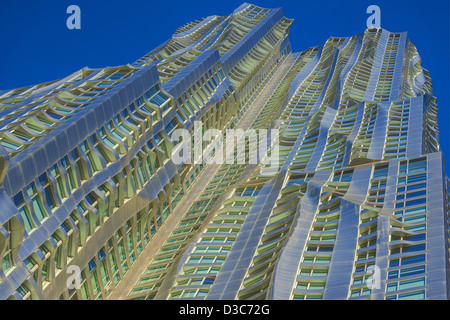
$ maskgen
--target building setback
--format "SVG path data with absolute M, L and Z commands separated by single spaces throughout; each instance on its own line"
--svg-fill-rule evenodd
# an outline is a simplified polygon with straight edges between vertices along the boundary
M 0 91 L 0 260 L 0 299 L 371 299 L 447 299 L 449 294 L 448 216 L 450 183 L 444 171 L 437 121 L 437 105 L 428 71 L 422 68 L 420 55 L 405 33 L 394 33 L 374 27 L 352 37 L 330 37 L 323 45 L 292 53 L 289 36 L 292 20 L 285 18 L 282 9 L 266 9 L 245 3 L 227 16 L 212 16 L 180 26 L 167 41 L 132 64 L 96 69 L 84 68 L 60 80 L 17 89 Z M 193 137 L 199 122 L 202 132 L 216 128 L 225 134 L 228 129 L 278 130 L 277 139 L 267 139 L 268 151 L 259 155 L 259 163 L 177 163 L 171 155 L 180 147 L 171 134 L 177 129 L 185 129 Z M 217 145 L 205 138 L 201 146 L 204 154 L 215 154 Z M 251 151 L 251 141 L 242 137 L 235 146 Z

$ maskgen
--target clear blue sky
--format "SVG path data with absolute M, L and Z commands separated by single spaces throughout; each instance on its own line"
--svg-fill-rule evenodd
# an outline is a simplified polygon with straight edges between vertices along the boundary
M 169 38 L 176 28 L 188 22 L 212 15 L 225 15 L 230 13 L 244 1 L 231 0 L 221 1 L 194 0 L 190 1 L 172 0 L 147 1 L 131 0 L 122 1 L 112 0 L 49 0 L 45 1 L 0 1 L 0 90 L 16 88 L 62 78 L 86 66 L 93 68 L 120 65 L 133 62 Z M 367 17 L 366 8 L 373 3 L 381 8 L 381 27 L 392 32 L 408 32 L 410 39 L 417 48 L 422 59 L 422 66 L 430 71 L 433 83 L 434 93 L 438 100 L 441 147 L 447 160 L 446 171 L 450 174 L 449 137 L 449 56 L 449 0 L 443 0 L 381 0 L 315 0 L 311 1 L 295 0 L 256 0 L 247 2 L 268 8 L 282 7 L 287 18 L 294 19 L 290 34 L 293 50 L 297 52 L 321 44 L 330 36 L 352 36 L 365 30 Z M 81 30 L 68 30 L 65 22 L 69 16 L 66 12 L 67 7 L 74 4 L 81 8 Z

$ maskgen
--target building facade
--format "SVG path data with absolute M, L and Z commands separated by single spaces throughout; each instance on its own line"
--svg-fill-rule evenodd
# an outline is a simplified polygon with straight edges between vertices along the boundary
M 330 37 L 323 45 L 292 53 L 289 37 L 290 19 L 285 18 L 282 9 L 267 9 L 245 3 L 229 15 L 208 17 L 179 27 L 171 38 L 137 61 L 127 65 L 97 69 L 84 68 L 63 79 L 24 88 L 0 91 L 1 120 L 0 233 L 0 299 L 306 299 L 447 299 L 449 294 L 449 181 L 445 175 L 437 121 L 437 105 L 428 71 L 422 68 L 419 53 L 405 33 L 393 33 L 374 27 L 352 37 Z M 202 155 L 216 155 L 219 147 L 235 137 L 226 136 L 227 130 L 277 130 L 278 135 L 257 142 L 266 146 L 257 163 L 249 162 L 255 142 L 244 136 L 237 139 L 236 148 L 246 150 L 246 162 L 177 162 L 172 155 L 181 148 L 173 133 L 183 128 L 190 136 L 213 129 L 224 134 L 224 140 L 201 139 Z M 237 151 L 229 157 L 237 161 Z

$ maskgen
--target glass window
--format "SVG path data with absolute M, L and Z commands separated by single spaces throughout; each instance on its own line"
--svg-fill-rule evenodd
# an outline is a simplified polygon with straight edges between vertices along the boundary
M 41 221 L 45 218 L 45 214 L 41 204 L 37 197 L 33 197 L 31 201 L 33 210 L 39 221 Z
M 425 271 L 425 266 L 423 265 L 421 266 L 410 268 L 408 268 L 400 270 L 400 277 L 405 277 L 414 275 L 422 273 L 426 272 Z
M 28 234 L 34 227 L 34 224 L 30 216 L 26 210 L 25 207 L 21 207 L 23 208 L 19 209 L 19 212 L 24 222 L 25 230 Z
M 399 300 L 416 300 L 425 299 L 425 292 L 423 289 L 422 291 L 412 292 L 410 293 L 400 294 L 398 297 Z
M 6 244 L 5 252 L 2 261 L 2 268 L 5 273 L 10 269 L 11 269 L 14 263 L 13 260 L 11 246 L 11 234 L 10 236 L 7 240 L 5 246 Z M 4 226 L 7 231 L 11 232 L 10 224 L 9 220 Z
M 410 280 L 405 281 L 401 281 L 399 284 L 399 290 L 402 290 L 416 287 L 425 285 L 425 277 L 422 277 L 422 278 Z

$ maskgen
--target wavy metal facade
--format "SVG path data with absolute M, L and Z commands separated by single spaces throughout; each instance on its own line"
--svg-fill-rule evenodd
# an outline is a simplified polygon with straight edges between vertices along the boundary
M 169 40 L 130 65 L 97 69 L 85 68 L 61 80 L 0 93 L 1 210 L 0 215 L 0 299 L 447 299 L 449 292 L 448 218 L 450 185 L 443 168 L 443 157 L 438 143 L 437 108 L 428 71 L 422 68 L 420 56 L 406 34 L 372 28 L 352 37 L 331 37 L 322 45 L 293 54 L 289 39 L 290 19 L 285 18 L 281 9 L 266 9 L 245 3 L 228 16 L 212 16 L 180 26 Z M 252 164 L 178 164 L 170 157 L 177 144 L 170 139 L 173 131 L 182 127 L 194 135 L 199 120 L 203 129 L 279 129 L 280 134 L 262 158 L 269 161 Z M 66 285 L 72 265 L 81 268 L 80 289 Z M 243 137 L 237 144 L 250 151 L 248 140 Z M 205 153 L 213 146 L 210 141 L 202 142 Z

